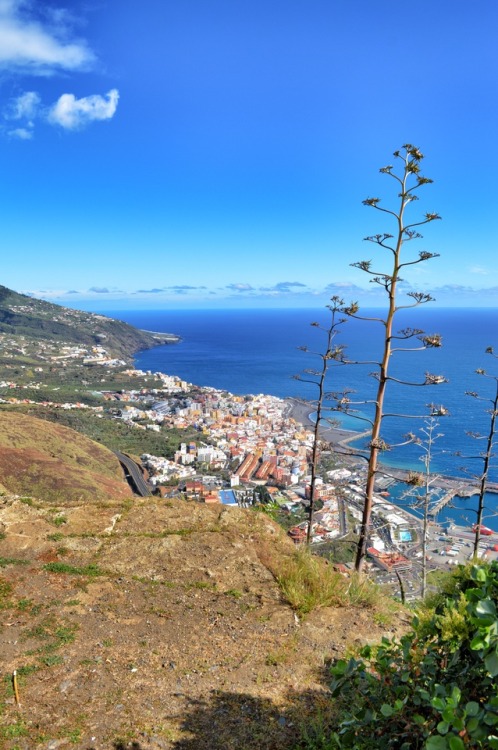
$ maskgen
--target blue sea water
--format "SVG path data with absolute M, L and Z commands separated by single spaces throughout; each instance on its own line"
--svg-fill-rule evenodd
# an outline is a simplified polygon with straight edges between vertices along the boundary
M 182 339 L 179 344 L 159 347 L 138 353 L 136 367 L 178 375 L 191 383 L 223 389 L 237 394 L 266 393 L 282 397 L 294 396 L 310 399 L 316 398 L 316 386 L 295 380 L 293 376 L 311 377 L 304 371 L 320 367 L 320 359 L 297 348 L 306 345 L 310 351 L 323 352 L 326 335 L 311 322 L 327 325 L 330 313 L 324 308 L 313 309 L 125 311 L 105 313 L 143 329 L 178 334 Z M 408 415 L 407 420 L 388 416 L 384 422 L 384 439 L 394 447 L 410 431 L 422 436 L 423 421 L 417 417 L 427 413 L 427 403 L 443 404 L 451 414 L 439 420 L 438 432 L 442 434 L 435 445 L 431 471 L 454 476 L 464 476 L 481 471 L 482 462 L 467 458 L 480 454 L 484 443 L 471 438 L 469 432 L 487 434 L 490 402 L 477 400 L 465 394 L 473 390 L 486 399 L 493 398 L 496 386 L 495 381 L 475 374 L 476 368 L 484 368 L 492 375 L 498 375 L 498 361 L 484 351 L 490 346 L 498 346 L 498 309 L 440 309 L 428 306 L 398 313 L 396 330 L 409 327 L 440 334 L 444 340 L 441 348 L 415 352 L 399 351 L 392 355 L 390 369 L 393 378 L 418 384 L 423 383 L 426 372 L 443 375 L 450 381 L 444 385 L 407 387 L 396 382 L 389 383 L 386 399 L 386 413 Z M 331 391 L 351 390 L 350 398 L 362 403 L 373 399 L 377 380 L 371 375 L 379 356 L 383 327 L 379 322 L 347 321 L 334 341 L 346 346 L 347 357 L 366 364 L 330 368 L 327 388 Z M 384 463 L 405 468 L 422 469 L 420 448 L 411 445 L 393 449 L 383 456 Z M 343 426 L 361 432 L 367 425 L 348 416 Z M 359 415 L 372 414 L 372 404 L 358 403 Z M 448 510 L 445 514 L 461 522 L 462 509 Z M 498 507 L 498 495 L 489 494 L 488 505 Z M 416 346 L 417 338 L 408 343 L 398 342 L 399 349 Z M 498 464 L 491 469 L 491 478 L 498 482 Z M 377 317 L 380 311 L 370 310 L 361 314 Z M 486 525 L 498 526 L 489 518 Z

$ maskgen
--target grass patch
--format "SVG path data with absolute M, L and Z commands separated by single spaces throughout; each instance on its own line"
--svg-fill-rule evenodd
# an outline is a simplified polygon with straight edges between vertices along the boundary
M 212 591 L 216 589 L 216 583 L 209 582 L 203 581 L 196 581 L 191 583 L 185 584 L 185 589 L 188 590 L 193 589 L 210 590 Z
M 78 628 L 77 624 L 57 623 L 54 617 L 48 617 L 26 632 L 23 637 L 25 640 L 30 638 L 45 641 L 44 645 L 29 653 L 41 655 L 41 662 L 47 666 L 52 666 L 60 661 L 53 661 L 53 657 L 49 657 L 56 651 L 64 646 L 74 642 Z M 46 663 L 47 659 L 50 663 Z
M 275 576 L 284 596 L 291 606 L 300 616 L 304 616 L 316 608 L 330 606 L 340 606 L 344 604 L 344 579 L 321 559 L 313 555 L 306 550 L 297 550 L 295 554 L 285 560 Z
M 64 660 L 60 655 L 56 654 L 51 654 L 53 655 L 49 655 L 39 658 L 42 665 L 47 667 L 51 667 L 62 664 Z
M 224 592 L 225 595 L 230 596 L 236 599 L 239 599 L 243 597 L 243 593 L 241 590 L 237 589 L 233 588 L 235 589 L 231 589 Z
M 66 524 L 68 521 L 67 517 L 62 514 L 60 515 L 54 516 L 50 521 L 51 523 L 57 527 L 59 527 Z
M 62 562 L 51 562 L 44 565 L 43 569 L 49 572 L 72 575 L 96 577 L 97 576 L 105 575 L 105 572 L 97 565 L 93 563 L 82 567 L 73 566 Z
M 8 740 L 9 739 L 15 739 L 23 737 L 26 737 L 29 733 L 28 729 L 24 721 L 20 720 L 6 726 L 0 727 L 0 738 Z
M 25 565 L 29 564 L 29 562 L 25 560 L 15 558 L 1 557 L 0 558 L 0 568 L 5 567 L 9 565 Z
M 0 578 L 0 612 L 2 609 L 6 609 L 12 606 L 11 600 L 10 599 L 12 591 L 12 585 L 8 581 L 1 577 Z
M 47 540 L 55 542 L 58 542 L 64 539 L 64 534 L 60 532 L 50 534 L 46 536 Z
M 29 609 L 33 606 L 33 600 L 28 598 L 23 598 L 19 599 L 16 605 L 17 609 L 21 611 L 25 611 Z
M 17 669 L 17 675 L 21 677 L 25 677 L 35 673 L 38 671 L 39 667 L 36 665 L 30 664 L 32 665 L 26 665 L 22 666 Z

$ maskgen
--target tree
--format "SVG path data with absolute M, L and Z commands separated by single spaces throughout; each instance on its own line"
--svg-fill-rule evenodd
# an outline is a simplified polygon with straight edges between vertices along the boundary
M 424 437 L 417 441 L 422 451 L 420 458 L 424 466 L 424 472 L 420 475 L 415 475 L 413 483 L 421 492 L 415 489 L 407 494 L 412 497 L 414 507 L 422 511 L 422 555 L 421 564 L 422 568 L 421 585 L 421 596 L 424 600 L 427 589 L 427 547 L 428 523 L 433 505 L 431 488 L 437 478 L 430 472 L 434 453 L 434 443 L 443 434 L 436 431 L 439 426 L 436 416 L 429 416 L 425 421 L 425 426 L 419 429 Z
M 326 329 L 317 322 L 310 324 L 325 333 L 325 346 L 322 352 L 312 351 L 306 346 L 299 347 L 300 350 L 318 357 L 321 361 L 319 369 L 308 368 L 304 372 L 305 377 L 298 375 L 294 376 L 295 379 L 315 386 L 317 390 L 317 398 L 309 402 L 315 406 L 316 416 L 313 431 L 313 443 L 310 463 L 311 469 L 311 475 L 306 542 L 308 546 L 311 542 L 315 506 L 316 486 L 320 444 L 320 428 L 324 420 L 326 411 L 330 411 L 331 407 L 327 407 L 325 402 L 327 395 L 325 389 L 327 373 L 331 362 L 339 364 L 343 363 L 344 347 L 333 343 L 339 328 L 346 319 L 342 317 L 338 319 L 338 314 L 344 307 L 344 301 L 337 296 L 332 296 L 331 303 L 327 308 L 331 314 L 330 324 Z
M 379 171 L 395 181 L 398 192 L 399 203 L 396 209 L 383 208 L 380 204 L 380 198 L 367 198 L 363 203 L 388 217 L 395 225 L 394 234 L 385 232 L 366 237 L 367 241 L 386 251 L 391 262 L 387 270 L 378 270 L 369 259 L 351 264 L 371 276 L 370 281 L 383 289 L 387 298 L 387 309 L 384 317 L 365 317 L 359 314 L 359 307 L 356 301 L 341 311 L 352 318 L 377 322 L 384 326 L 381 360 L 373 363 L 377 368 L 374 375 L 378 382 L 374 404 L 374 417 L 370 421 L 372 429 L 369 446 L 367 478 L 363 511 L 355 565 L 356 570 L 360 571 L 364 564 L 372 509 L 375 478 L 378 470 L 379 454 L 389 447 L 380 432 L 385 414 L 384 406 L 387 384 L 395 379 L 390 374 L 389 368 L 391 355 L 398 351 L 411 351 L 442 346 L 439 334 L 425 335 L 422 330 L 409 328 L 394 333 L 394 323 L 398 311 L 415 307 L 433 301 L 429 294 L 413 291 L 406 293 L 409 299 L 406 304 L 398 304 L 398 288 L 403 270 L 434 258 L 438 254 L 423 251 L 404 260 L 405 244 L 422 237 L 417 228 L 439 219 L 439 214 L 432 212 L 425 213 L 419 221 L 405 224 L 405 212 L 409 205 L 418 199 L 417 191 L 424 186 L 430 184 L 432 180 L 421 175 L 420 166 L 424 156 L 417 147 L 406 143 L 401 149 L 393 153 L 401 168 L 400 174 L 395 173 L 393 165 L 382 167 Z M 422 383 L 404 383 L 408 385 L 430 385 L 445 382 L 444 377 L 427 373 Z M 406 342 L 417 338 L 421 345 L 405 348 L 396 346 L 397 341 Z
M 490 398 L 481 397 L 477 392 L 471 391 L 466 394 L 478 400 L 487 402 L 491 404 L 491 409 L 486 409 L 489 416 L 489 428 L 486 436 L 475 432 L 467 433 L 477 440 L 486 440 L 486 449 L 479 454 L 478 458 L 482 459 L 483 468 L 478 480 L 479 491 L 478 496 L 478 505 L 476 513 L 477 518 L 474 528 L 474 539 L 473 556 L 477 559 L 482 528 L 482 524 L 484 508 L 484 502 L 486 491 L 491 460 L 494 455 L 493 450 L 494 441 L 496 430 L 496 421 L 498 414 L 498 376 L 488 374 L 484 369 L 481 368 L 476 370 L 476 374 L 494 381 L 494 395 Z M 496 360 L 498 357 L 491 347 L 487 347 L 486 353 L 492 355 Z

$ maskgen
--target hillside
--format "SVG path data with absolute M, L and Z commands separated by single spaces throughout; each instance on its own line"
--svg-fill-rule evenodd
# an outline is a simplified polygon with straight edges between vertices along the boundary
M 275 578 L 284 575 L 285 565 L 294 555 L 294 546 L 270 519 L 253 511 L 151 499 L 128 502 L 112 501 L 54 508 L 67 516 L 67 525 L 56 531 L 45 504 L 26 505 L 18 500 L 0 500 L 0 614 L 3 624 L 0 636 L 4 678 L 1 682 L 0 746 L 9 750 L 54 750 L 71 747 L 100 750 L 280 750 L 294 748 L 303 717 L 308 722 L 327 708 L 324 661 L 342 654 L 354 643 L 377 640 L 395 627 L 381 597 L 368 589 L 356 593 L 356 606 L 346 606 L 348 581 L 338 576 L 336 606 L 319 609 L 300 620 L 285 600 Z M 17 669 L 20 706 L 16 706 L 12 685 L 12 672 Z
M 0 285 L 0 333 L 23 336 L 40 341 L 62 341 L 86 346 L 103 345 L 112 356 L 128 359 L 138 350 L 152 347 L 172 340 L 169 336 L 154 335 L 137 329 L 123 322 L 111 319 L 101 315 L 75 310 L 20 294 Z
M 118 461 L 112 452 L 71 429 L 23 414 L 3 411 L 0 420 L 0 483 L 8 492 L 41 498 L 48 503 L 58 499 L 67 503 L 84 499 L 108 497 L 128 497 L 131 493 Z

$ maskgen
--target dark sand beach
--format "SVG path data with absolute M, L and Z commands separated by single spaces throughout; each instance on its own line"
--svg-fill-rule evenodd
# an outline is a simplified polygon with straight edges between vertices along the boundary
M 315 411 L 314 405 L 307 401 L 294 398 L 285 399 L 289 405 L 289 409 L 288 416 L 292 418 L 310 431 L 314 429 L 314 422 L 310 419 L 310 415 Z M 324 422 L 320 429 L 320 435 L 322 439 L 334 445 L 345 444 L 346 441 L 359 437 L 360 433 L 331 426 Z

